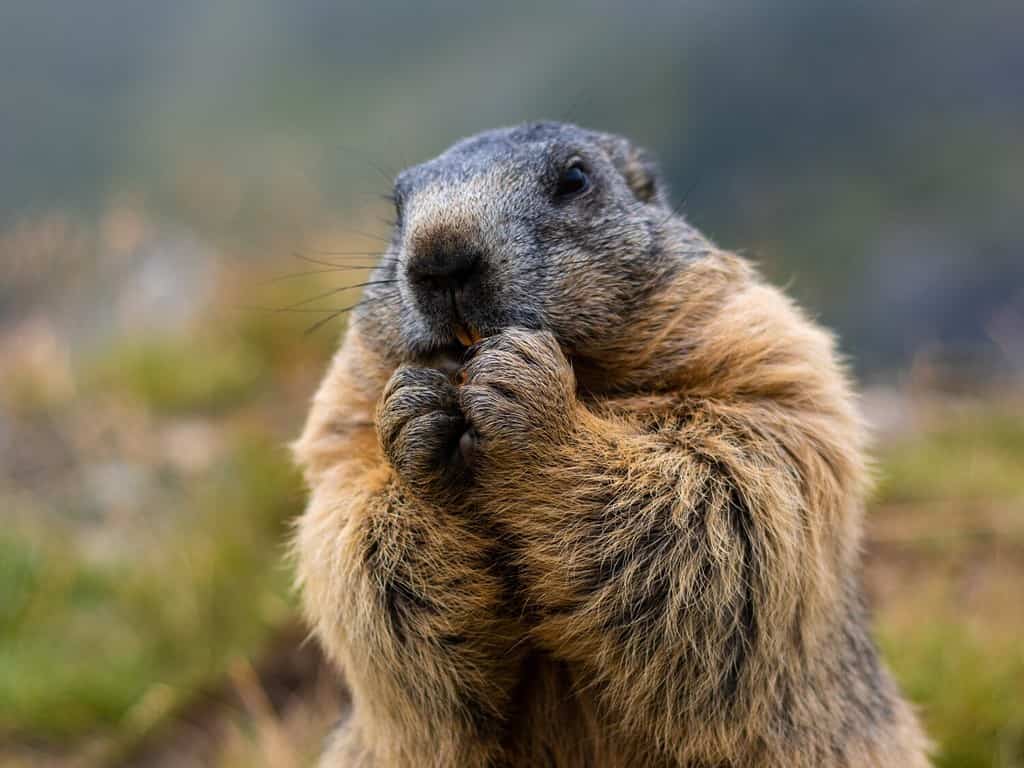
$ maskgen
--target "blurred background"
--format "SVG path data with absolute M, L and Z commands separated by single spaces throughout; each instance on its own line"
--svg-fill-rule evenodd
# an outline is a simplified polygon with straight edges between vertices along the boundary
M 353 302 L 388 229 L 390 177 L 471 132 L 530 119 L 561 119 L 628 135 L 653 150 L 685 215 L 721 244 L 746 254 L 841 335 L 877 434 L 878 479 L 865 540 L 866 573 L 880 645 L 936 741 L 939 766 L 1024 766 L 1024 4 L 1016 0 L 963 3 L 952 0 L 596 3 L 471 1 L 183 0 L 177 2 L 7 0 L 0 5 L 0 766 L 309 766 L 344 701 L 298 619 L 286 551 L 289 520 L 302 509 L 302 490 L 284 446 L 301 428 L 304 410 L 345 323 L 331 312 Z

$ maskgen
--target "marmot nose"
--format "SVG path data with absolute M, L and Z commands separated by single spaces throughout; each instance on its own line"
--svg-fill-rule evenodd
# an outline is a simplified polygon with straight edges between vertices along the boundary
M 408 273 L 411 281 L 429 291 L 443 293 L 456 292 L 465 286 L 480 270 L 483 256 L 477 251 L 466 249 L 457 249 L 453 250 L 435 251 L 414 260 L 408 267 Z

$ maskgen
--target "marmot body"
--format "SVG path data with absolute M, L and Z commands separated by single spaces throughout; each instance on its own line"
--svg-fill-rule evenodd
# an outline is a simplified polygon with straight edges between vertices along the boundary
M 329 766 L 682 766 L 697 767 L 926 766 L 926 739 L 879 660 L 868 631 L 857 572 L 865 477 L 862 427 L 831 339 L 740 258 L 719 250 L 669 208 L 652 164 L 623 138 L 546 122 L 493 131 L 461 142 L 435 160 L 401 173 L 395 184 L 398 219 L 391 242 L 316 399 L 296 452 L 312 492 L 296 541 L 305 607 L 321 642 L 347 678 L 354 707 L 323 758 Z

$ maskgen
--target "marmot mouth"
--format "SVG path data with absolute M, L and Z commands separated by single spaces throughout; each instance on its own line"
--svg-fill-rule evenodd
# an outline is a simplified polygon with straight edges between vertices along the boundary
M 453 339 L 445 344 L 436 346 L 417 356 L 418 364 L 440 370 L 453 377 L 457 371 L 462 367 L 466 352 L 470 345 L 465 343 L 461 338 L 457 340 Z
M 452 323 L 453 338 L 449 337 L 448 341 L 434 344 L 414 355 L 417 364 L 441 370 L 452 376 L 465 364 L 467 350 L 491 334 L 478 330 L 472 326 L 456 321 Z
M 469 347 L 475 344 L 485 337 L 471 326 L 469 326 L 460 321 L 455 321 L 454 328 L 456 337 L 464 349 Z

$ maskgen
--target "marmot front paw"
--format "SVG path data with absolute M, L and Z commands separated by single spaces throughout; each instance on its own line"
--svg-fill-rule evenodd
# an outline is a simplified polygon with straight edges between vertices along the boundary
M 454 386 L 444 372 L 431 368 L 404 366 L 395 371 L 385 388 L 378 408 L 376 421 L 380 443 L 384 453 L 404 483 L 409 487 L 433 492 L 452 485 L 465 470 L 459 450 L 459 440 L 466 428 L 466 422 L 460 410 Z
M 467 351 L 468 361 L 459 373 L 458 399 L 469 428 L 461 443 L 462 454 L 475 465 L 510 462 L 527 452 L 535 451 L 560 440 L 571 430 L 575 409 L 575 376 L 552 333 L 512 328 L 485 339 Z

